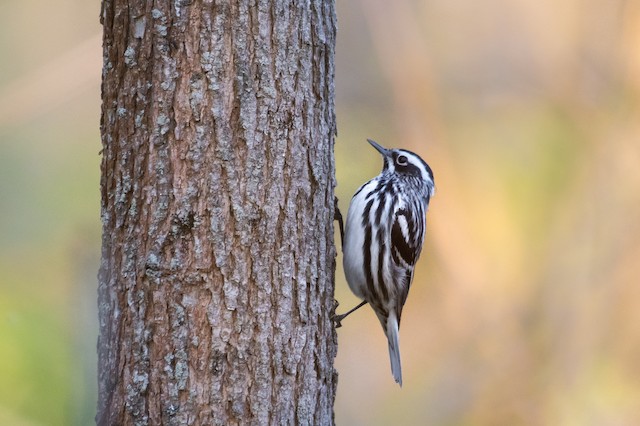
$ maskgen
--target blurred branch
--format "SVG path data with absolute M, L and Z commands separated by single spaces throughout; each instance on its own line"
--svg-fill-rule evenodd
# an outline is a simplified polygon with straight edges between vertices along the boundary
M 443 141 L 446 137 L 445 126 L 441 117 L 434 75 L 430 59 L 430 49 L 416 13 L 412 8 L 415 2 L 400 0 L 394 2 L 392 8 L 385 0 L 367 0 L 361 2 L 363 12 L 369 24 L 374 46 L 380 58 L 379 62 L 391 85 L 395 98 L 396 119 L 403 147 L 415 147 L 422 154 L 426 151 L 425 157 L 434 169 L 437 191 L 431 215 L 434 219 L 429 222 L 429 230 L 448 275 L 457 283 L 470 283 L 487 274 L 481 273 L 483 266 L 477 255 L 480 251 L 473 247 L 469 229 L 466 229 L 468 222 L 460 217 L 459 206 L 464 204 L 461 190 L 462 184 L 459 180 L 451 154 Z
M 100 48 L 102 35 L 99 33 L 85 40 L 36 69 L 0 88 L 0 126 L 15 125 L 32 119 L 39 114 L 49 111 L 74 99 L 77 95 L 90 88 L 99 86 L 102 57 Z
M 627 80 L 627 84 L 634 89 L 636 95 L 640 94 L 640 4 L 637 2 L 628 2 L 624 5 L 623 22 L 623 38 L 621 43 L 624 47 L 625 56 L 625 76 Z

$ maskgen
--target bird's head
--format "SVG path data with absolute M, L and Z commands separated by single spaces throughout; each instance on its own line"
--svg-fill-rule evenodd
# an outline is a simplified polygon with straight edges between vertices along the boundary
M 410 151 L 403 149 L 388 149 L 383 147 L 371 139 L 367 139 L 370 144 L 383 156 L 383 167 L 382 174 L 395 174 L 401 177 L 409 177 L 421 179 L 429 188 L 430 197 L 433 195 L 435 186 L 433 173 L 429 165 L 418 155 Z

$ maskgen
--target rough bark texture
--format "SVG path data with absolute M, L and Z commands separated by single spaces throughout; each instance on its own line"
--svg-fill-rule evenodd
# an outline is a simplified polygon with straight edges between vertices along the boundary
M 333 364 L 337 345 L 332 321 L 335 250 L 333 242 L 334 133 L 333 89 L 335 26 L 334 1 L 103 0 L 101 16 L 104 32 L 102 135 L 103 151 L 101 184 L 103 232 L 102 262 L 99 277 L 99 396 L 97 420 L 99 425 L 332 424 L 336 379 Z

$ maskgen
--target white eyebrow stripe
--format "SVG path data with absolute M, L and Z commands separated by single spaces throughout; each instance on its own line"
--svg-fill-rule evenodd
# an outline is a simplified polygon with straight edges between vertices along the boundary
M 417 167 L 420 170 L 422 178 L 426 180 L 432 181 L 432 178 L 423 160 L 416 154 L 409 151 L 403 150 L 401 148 L 400 152 L 407 157 L 409 163 Z

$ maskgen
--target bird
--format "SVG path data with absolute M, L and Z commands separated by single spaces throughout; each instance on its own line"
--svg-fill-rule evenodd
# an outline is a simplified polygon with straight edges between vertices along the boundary
M 392 374 L 396 382 L 402 387 L 402 375 L 399 344 L 399 328 L 402 311 L 412 283 L 414 268 L 421 253 L 425 235 L 427 212 L 430 200 L 435 192 L 434 176 L 430 166 L 416 153 L 403 149 L 387 149 L 371 139 L 366 140 L 383 156 L 383 167 L 380 174 L 362 185 L 351 199 L 342 241 L 344 271 L 350 290 L 363 301 L 347 313 L 335 316 L 336 328 L 341 325 L 340 321 L 366 303 L 372 307 L 380 322 L 387 338 Z

